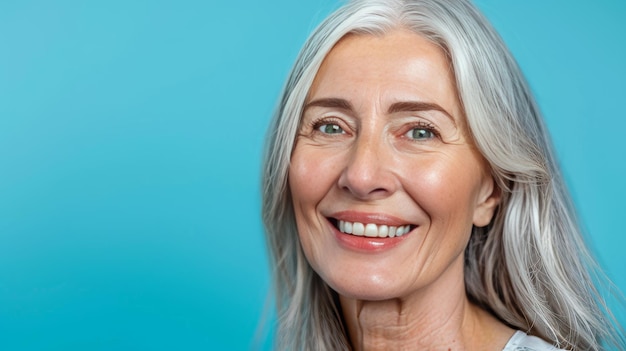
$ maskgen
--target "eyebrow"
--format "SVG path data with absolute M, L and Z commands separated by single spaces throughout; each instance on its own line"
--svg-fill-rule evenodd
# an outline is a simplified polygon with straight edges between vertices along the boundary
M 401 101 L 393 103 L 388 110 L 389 114 L 401 112 L 407 112 L 430 111 L 432 110 L 440 112 L 450 119 L 456 127 L 456 122 L 451 114 L 439 105 L 435 103 L 415 101 Z M 349 111 L 354 111 L 352 104 L 347 100 L 339 98 L 322 98 L 311 101 L 304 106 L 304 110 L 313 107 L 337 108 Z
M 304 106 L 304 110 L 314 106 L 321 107 L 332 108 L 336 108 L 353 111 L 354 110 L 350 102 L 344 99 L 336 98 L 324 98 L 320 99 L 314 100 L 308 103 Z
M 456 122 L 453 116 L 449 113 L 443 108 L 439 105 L 435 103 L 424 102 L 414 101 L 400 101 L 392 104 L 389 108 L 388 113 L 406 112 L 429 111 L 433 110 L 440 112 L 450 119 L 456 127 Z

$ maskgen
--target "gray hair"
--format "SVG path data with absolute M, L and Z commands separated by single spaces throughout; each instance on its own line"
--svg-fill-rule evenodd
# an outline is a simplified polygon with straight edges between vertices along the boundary
M 578 350 L 602 350 L 602 341 L 626 350 L 623 334 L 594 285 L 594 281 L 605 279 L 585 247 L 570 199 L 551 149 L 551 144 L 538 109 L 520 69 L 499 36 L 469 0 L 356 0 L 348 3 L 327 18 L 313 33 L 304 45 L 287 81 L 275 115 L 268 130 L 262 178 L 262 210 L 272 265 L 278 317 L 277 348 L 292 350 L 346 350 L 350 348 L 339 311 L 337 296 L 311 268 L 300 247 L 288 184 L 288 168 L 303 107 L 310 87 L 323 60 L 336 43 L 348 33 L 381 35 L 395 28 L 406 28 L 426 38 L 442 48 L 448 57 L 455 76 L 457 89 L 473 141 L 491 167 L 492 174 L 502 194 L 502 201 L 491 223 L 485 228 L 474 228 L 465 256 L 465 284 L 469 298 L 510 326 L 540 337 L 562 348 Z

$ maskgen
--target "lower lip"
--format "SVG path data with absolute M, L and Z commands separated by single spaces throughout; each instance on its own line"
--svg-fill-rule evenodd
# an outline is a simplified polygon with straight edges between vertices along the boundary
M 350 250 L 371 253 L 385 251 L 394 248 L 407 238 L 410 232 L 401 236 L 381 238 L 358 236 L 341 232 L 331 224 L 334 233 L 337 240 L 341 246 Z

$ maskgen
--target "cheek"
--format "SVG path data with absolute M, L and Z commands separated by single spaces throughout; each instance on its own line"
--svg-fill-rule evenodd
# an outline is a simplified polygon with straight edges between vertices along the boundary
M 335 170 L 337 163 L 328 153 L 317 152 L 312 148 L 308 148 L 304 145 L 297 145 L 291 159 L 288 178 L 299 237 L 304 252 L 311 264 L 315 267 L 321 254 L 320 250 L 323 245 L 324 236 L 320 235 L 325 227 L 324 219 L 317 212 L 317 206 L 336 183 Z
M 338 175 L 340 162 L 338 160 L 339 155 L 319 150 L 313 147 L 309 147 L 305 144 L 297 144 L 291 158 L 288 177 L 290 190 L 293 198 L 294 207 L 301 206 L 306 204 L 317 203 L 335 186 Z
M 410 195 L 415 198 L 422 209 L 427 212 L 433 223 L 443 220 L 447 226 L 471 228 L 474 208 L 480 184 L 480 169 L 472 162 L 462 162 L 459 158 L 437 157 L 417 167 L 412 167 L 413 178 L 407 186 Z
M 292 156 L 289 169 L 288 181 L 293 201 L 294 209 L 298 212 L 306 202 L 315 201 L 319 196 L 319 178 L 318 176 L 319 168 L 315 167 L 312 167 L 312 160 L 310 156 L 296 148 Z

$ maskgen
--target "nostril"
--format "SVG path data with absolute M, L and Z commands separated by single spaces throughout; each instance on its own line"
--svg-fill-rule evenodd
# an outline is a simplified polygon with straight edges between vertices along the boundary
M 389 195 L 397 189 L 399 181 L 394 170 L 389 166 L 391 162 L 384 162 L 376 160 L 364 160 L 365 156 L 350 163 L 342 172 L 338 180 L 338 185 L 344 192 L 349 194 L 358 199 L 364 199 L 381 198 Z

